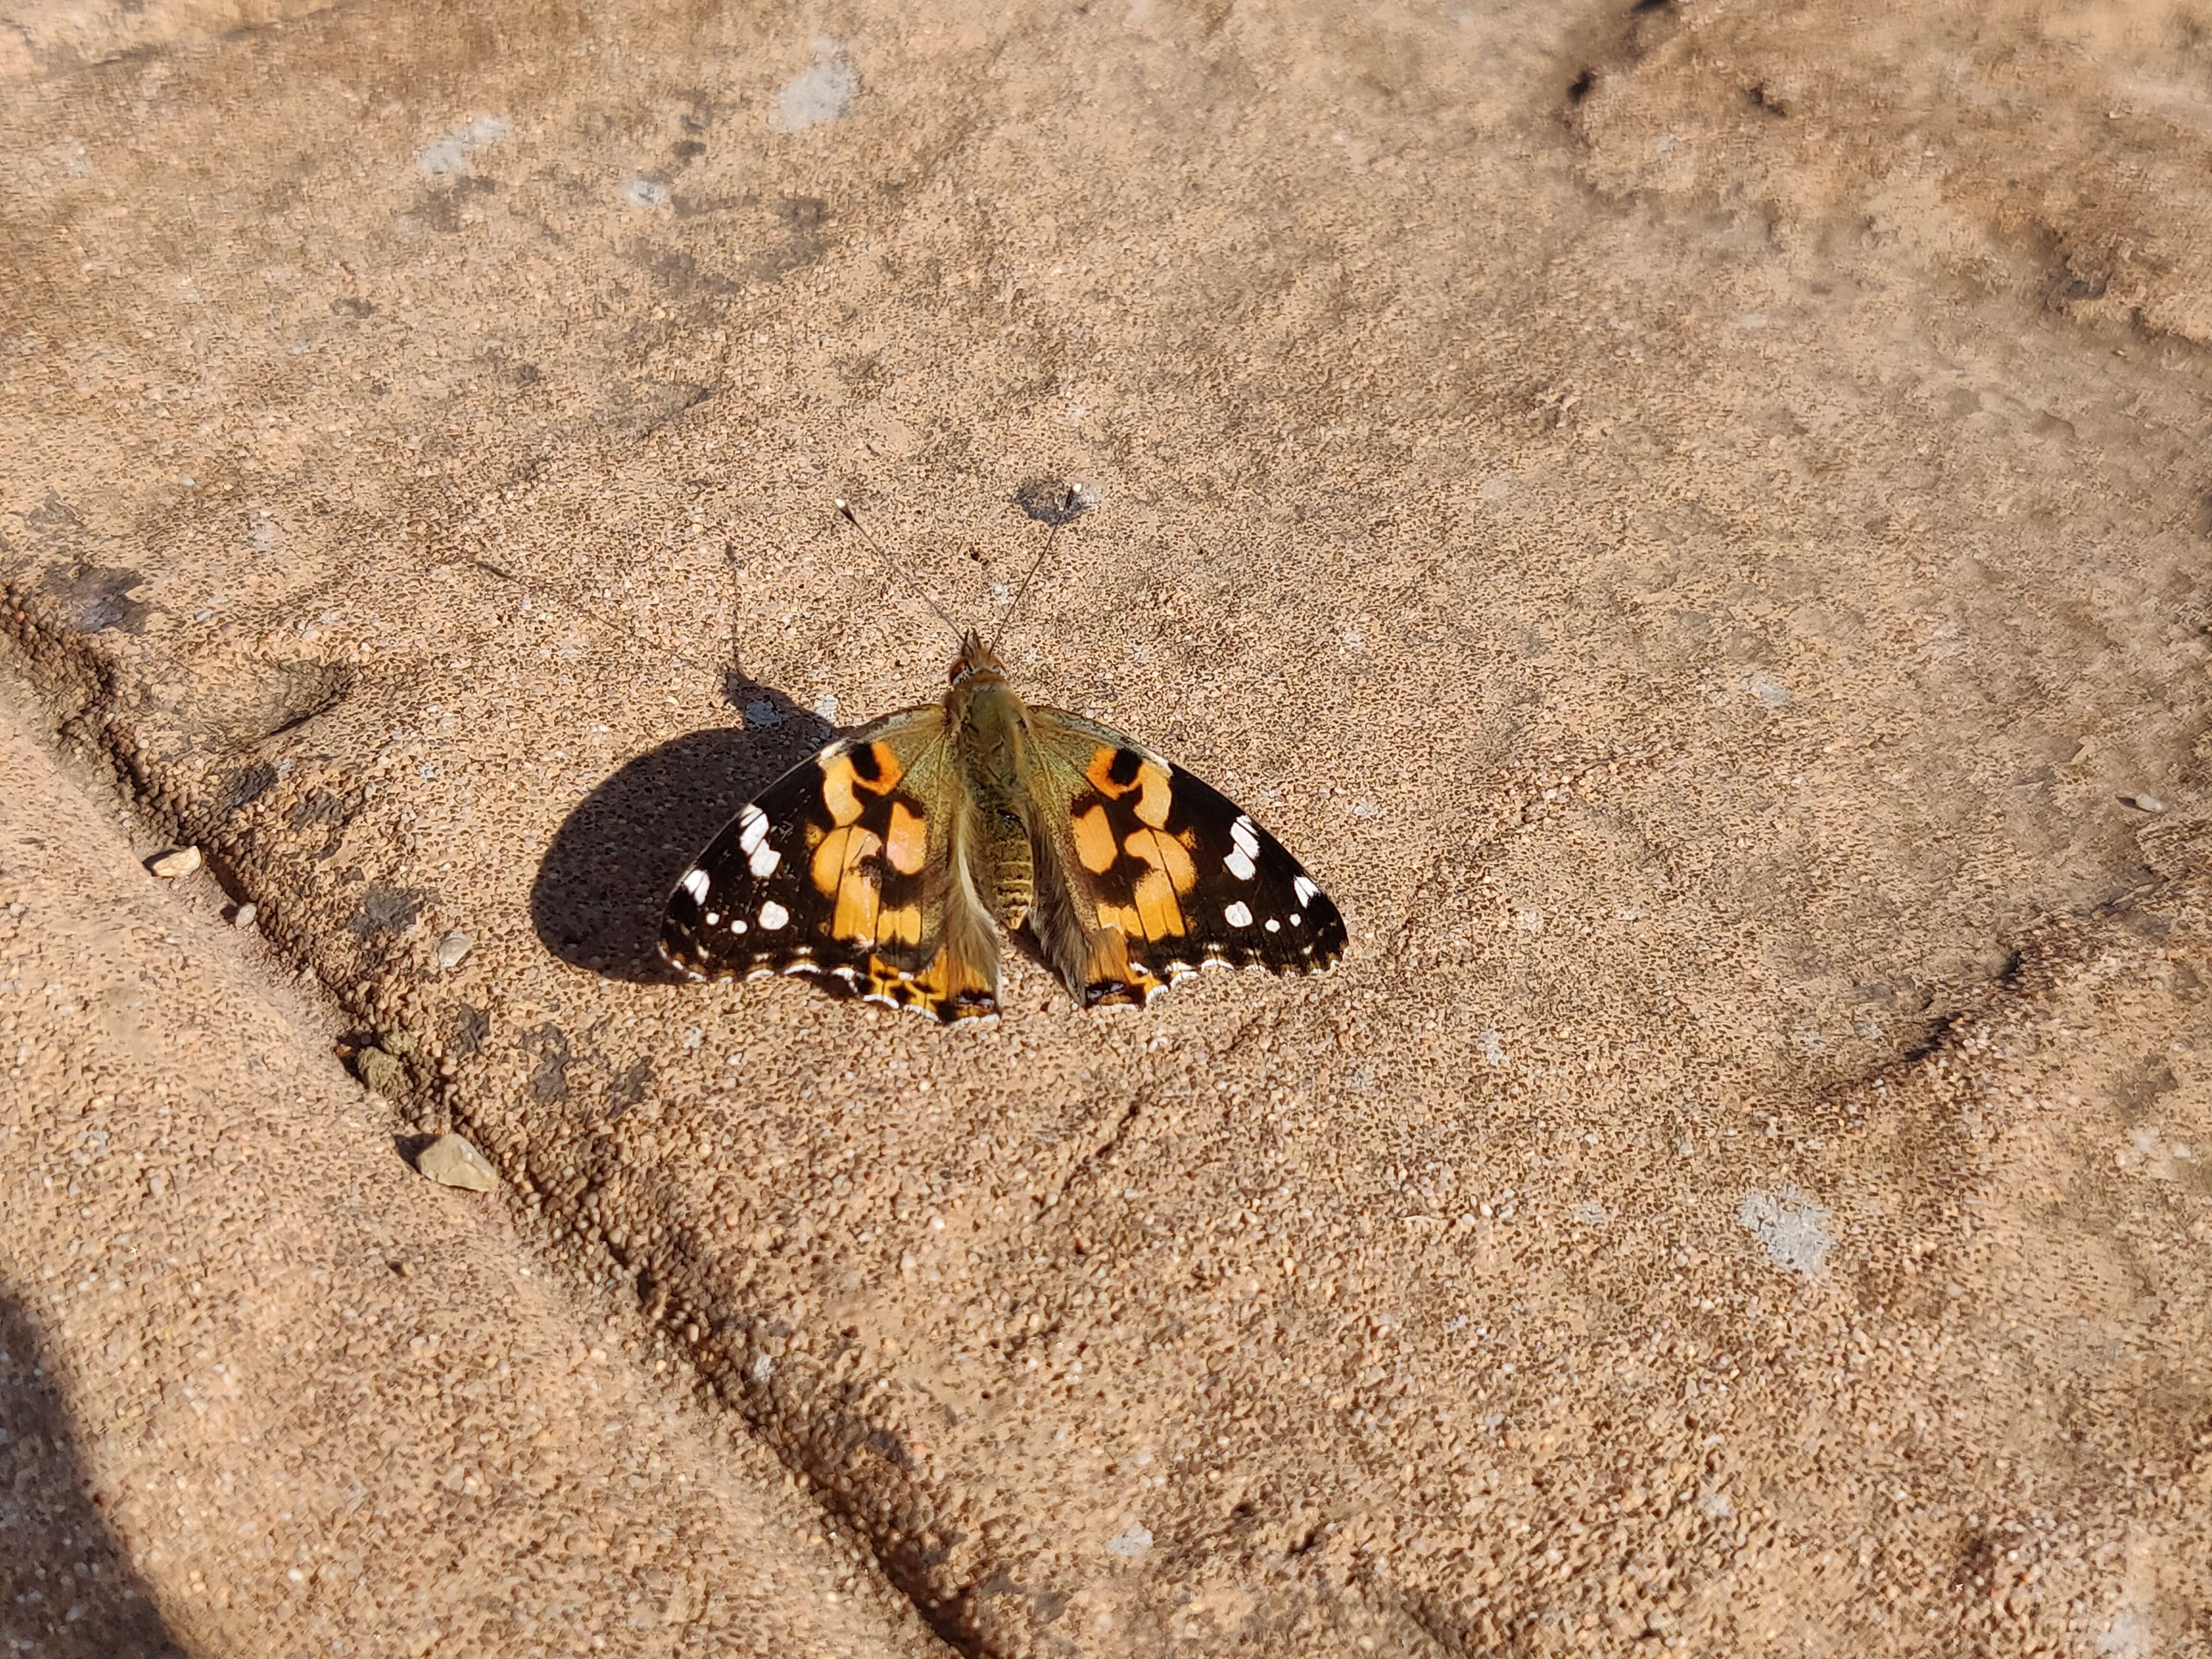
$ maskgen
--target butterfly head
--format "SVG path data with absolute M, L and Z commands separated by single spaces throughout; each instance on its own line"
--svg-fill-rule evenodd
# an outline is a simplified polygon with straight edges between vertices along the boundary
M 972 629 L 965 631 L 960 650 L 950 666 L 947 681 L 954 686 L 1006 684 L 1007 678 L 1004 666 L 990 646 L 985 644 L 978 633 Z

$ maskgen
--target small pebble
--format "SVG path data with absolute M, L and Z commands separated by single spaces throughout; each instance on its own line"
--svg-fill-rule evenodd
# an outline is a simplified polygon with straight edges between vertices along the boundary
M 254 903 L 248 902 L 239 904 L 232 918 L 234 926 L 241 929 L 251 929 L 254 926 L 258 915 L 258 908 Z
M 201 868 L 203 859 L 198 848 L 190 846 L 163 852 L 149 860 L 146 866 L 154 876 L 166 879 L 174 879 L 189 874 Z
M 471 951 L 475 943 L 473 936 L 467 932 L 456 930 L 449 933 L 441 939 L 435 949 L 436 960 L 441 968 L 449 969 L 458 965 Z
M 480 1192 L 495 1190 L 499 1179 L 487 1159 L 467 1139 L 450 1132 L 436 1139 L 416 1157 L 417 1172 L 441 1185 Z
M 2166 805 L 2160 797 L 2143 793 L 2123 793 L 2118 798 L 2122 802 L 2146 813 L 2160 813 L 2166 810 Z

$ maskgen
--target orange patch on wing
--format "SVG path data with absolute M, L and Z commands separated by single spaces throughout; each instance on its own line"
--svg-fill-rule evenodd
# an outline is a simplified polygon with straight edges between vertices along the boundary
M 831 928 L 832 936 L 842 940 L 875 943 L 880 895 L 878 885 L 861 871 L 848 870 L 840 888 Z
M 1182 935 L 1186 930 L 1172 884 L 1164 872 L 1156 867 L 1147 871 L 1136 883 L 1133 896 L 1145 936 L 1148 940 Z
M 834 821 L 841 826 L 854 823 L 864 810 L 857 796 L 862 792 L 878 796 L 888 795 L 903 775 L 902 768 L 893 751 L 881 742 L 874 742 L 861 750 L 842 752 L 822 763 L 824 776 L 821 796 Z M 854 757 L 855 754 L 866 754 L 875 776 L 866 776 Z
M 1091 1006 L 1123 1002 L 1141 1004 L 1149 992 L 1163 983 L 1155 975 L 1130 961 L 1125 933 L 1110 927 L 1096 936 L 1085 963 L 1085 1003 Z
M 1139 820 L 1155 830 L 1164 829 L 1170 810 L 1171 793 L 1170 780 L 1165 771 L 1147 763 L 1139 769 L 1137 783 L 1139 793 L 1134 811 Z
M 917 945 L 921 937 L 921 915 L 919 905 L 909 904 L 880 911 L 877 919 L 877 941 L 879 945 Z
M 1102 902 L 1097 908 L 1097 921 L 1101 928 L 1115 930 L 1119 936 L 1139 938 L 1144 937 L 1144 931 L 1138 911 L 1133 907 L 1127 907 Z
M 1188 893 L 1195 884 L 1196 871 L 1188 849 L 1182 841 L 1155 830 L 1141 830 L 1128 837 L 1125 849 L 1130 856 L 1144 861 L 1165 877 L 1177 896 Z
M 849 825 L 827 833 L 816 847 L 810 868 L 812 883 L 817 891 L 826 896 L 835 896 L 841 889 L 846 874 L 881 848 L 883 843 L 871 830 Z
M 1087 811 L 1076 817 L 1073 822 L 1073 838 L 1078 857 L 1085 868 L 1095 873 L 1103 873 L 1113 866 L 1120 852 L 1103 805 L 1094 804 Z
M 1112 774 L 1115 763 L 1125 753 L 1133 756 L 1138 751 L 1102 747 L 1095 750 L 1085 769 L 1085 778 L 1102 795 L 1116 800 L 1133 793 L 1139 796 L 1133 809 L 1139 820 L 1153 829 L 1164 829 L 1169 813 L 1172 791 L 1168 772 L 1151 762 L 1141 760 L 1133 780 L 1118 783 Z
M 842 940 L 874 942 L 880 888 L 861 864 L 881 849 L 883 843 L 871 830 L 849 825 L 827 834 L 816 849 L 809 872 L 817 891 L 836 901 L 830 930 L 833 937 Z
M 1087 781 L 1103 796 L 1117 799 L 1134 786 L 1117 783 L 1111 777 L 1111 769 L 1119 750 L 1110 747 L 1100 747 L 1095 750 L 1085 774 Z
M 920 974 L 905 974 L 873 955 L 868 962 L 869 994 L 890 1000 L 902 1006 L 921 1006 L 944 1021 L 982 1016 L 997 1012 L 994 988 L 981 969 L 943 947 Z
M 922 869 L 927 852 L 927 830 L 924 818 L 908 810 L 902 802 L 895 801 L 890 805 L 889 830 L 884 844 L 886 856 L 892 867 L 902 874 L 914 875 Z

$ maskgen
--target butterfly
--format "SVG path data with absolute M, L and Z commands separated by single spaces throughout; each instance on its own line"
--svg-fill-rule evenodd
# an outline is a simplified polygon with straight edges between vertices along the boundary
M 1281 844 L 1230 799 L 1127 735 L 1075 714 L 1024 702 L 994 650 L 972 629 L 964 632 L 941 702 L 900 710 L 838 738 L 743 807 L 677 882 L 665 908 L 659 945 L 667 963 L 690 978 L 807 974 L 834 989 L 951 1022 L 995 1015 L 1000 997 L 999 927 L 1024 942 L 1083 1007 L 1146 1003 L 1168 985 L 1213 964 L 1297 973 L 1324 969 L 1341 956 L 1347 936 L 1339 909 Z

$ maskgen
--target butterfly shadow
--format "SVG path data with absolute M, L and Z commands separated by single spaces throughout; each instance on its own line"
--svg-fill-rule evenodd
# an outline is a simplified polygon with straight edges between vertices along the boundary
M 733 670 L 725 674 L 725 696 L 744 724 L 692 732 L 630 760 L 591 792 L 563 821 L 542 860 L 530 896 L 533 923 L 543 946 L 562 961 L 608 978 L 638 983 L 673 983 L 682 979 L 659 956 L 658 944 L 664 907 L 677 879 L 741 805 L 829 741 L 834 729 L 819 717 Z

